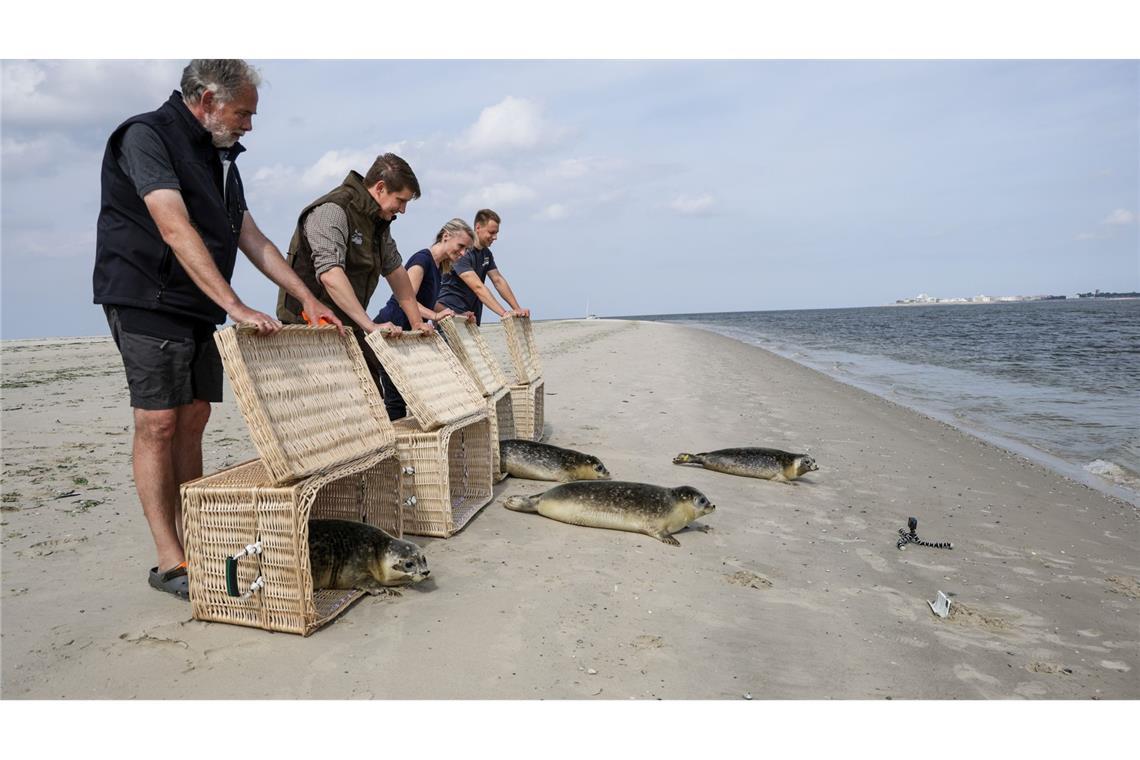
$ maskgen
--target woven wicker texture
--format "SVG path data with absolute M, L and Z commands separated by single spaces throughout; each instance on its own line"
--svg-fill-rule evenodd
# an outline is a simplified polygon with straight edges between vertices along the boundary
M 516 437 L 520 439 L 535 441 L 542 441 L 544 425 L 544 379 L 540 379 L 536 382 L 522 385 L 512 385 L 510 389 Z
M 501 395 L 495 399 L 495 414 L 497 419 L 498 433 L 499 440 L 507 439 L 516 437 L 515 432 L 516 426 L 513 408 L 513 396 L 509 388 L 505 388 Z
M 542 366 L 534 340 L 530 317 L 507 316 L 501 319 L 516 377 L 516 384 L 524 384 L 533 383 L 542 377 Z
M 508 386 L 508 379 L 493 356 L 477 325 L 464 319 L 448 316 L 438 323 L 445 336 L 450 347 L 462 365 L 475 380 L 485 398 L 494 395 Z
M 508 388 L 503 388 L 496 395 L 485 398 L 490 426 L 490 436 L 492 455 L 492 474 L 494 483 L 500 482 L 505 476 L 501 468 L 501 458 L 499 442 L 505 438 L 513 437 L 514 426 L 513 417 L 513 410 L 510 399 L 510 393 Z M 505 409 L 506 422 L 510 424 L 508 435 L 503 435 L 502 424 L 505 421 L 500 419 L 500 406 Z
M 485 411 L 481 391 L 438 333 L 426 334 L 415 332 L 406 332 L 392 335 L 382 331 L 375 331 L 365 338 L 405 400 L 411 416 L 415 416 L 423 430 L 432 430 Z
M 273 485 L 262 460 L 254 460 L 182 485 L 183 522 L 193 618 L 308 635 L 343 611 L 362 593 L 354 590 L 313 590 L 308 548 L 308 519 L 312 517 L 362 520 L 398 536 L 402 534 L 399 500 L 400 466 L 391 447 L 291 485 Z M 261 553 L 238 560 L 238 588 L 246 591 L 258 576 L 263 577 L 266 586 L 247 598 L 232 597 L 227 594 L 225 575 L 226 560 L 259 540 L 263 548 Z
M 423 431 L 415 418 L 404 418 L 395 422 L 398 455 L 402 466 L 415 471 L 402 477 L 403 528 L 407 533 L 424 536 L 449 537 L 461 529 L 492 498 L 493 462 L 490 420 L 484 408 L 480 415 L 448 425 L 433 431 Z
M 384 448 L 394 443 L 394 435 L 380 396 L 370 376 L 359 346 L 349 333 L 341 336 L 334 327 L 287 326 L 271 336 L 258 336 L 247 326 L 229 327 L 214 334 L 226 372 L 256 448 L 273 483 L 284 483 L 321 472 Z

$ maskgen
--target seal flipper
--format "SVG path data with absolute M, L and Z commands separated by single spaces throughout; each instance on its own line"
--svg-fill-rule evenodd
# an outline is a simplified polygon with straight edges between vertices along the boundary
M 519 496 L 511 496 L 503 500 L 503 505 L 508 509 L 515 511 L 533 513 L 537 513 L 537 503 L 541 494 L 533 497 Z
M 680 542 L 676 539 L 666 532 L 663 531 L 658 533 L 646 533 L 649 535 L 667 544 L 680 547 Z
M 359 590 L 364 591 L 372 596 L 393 596 L 397 597 L 402 596 L 401 592 L 393 588 L 382 585 L 375 581 L 363 583 L 358 585 Z

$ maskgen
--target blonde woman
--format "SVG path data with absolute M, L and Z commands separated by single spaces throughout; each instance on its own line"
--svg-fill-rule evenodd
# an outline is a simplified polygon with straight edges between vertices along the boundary
M 450 308 L 435 309 L 443 274 L 450 271 L 454 264 L 474 242 L 474 236 L 470 227 L 463 219 L 455 218 L 443 225 L 436 237 L 435 243 L 429 248 L 418 251 L 406 261 L 405 268 L 414 290 L 422 319 L 435 321 L 455 313 Z M 399 419 L 406 415 L 406 407 L 404 401 L 386 373 L 381 371 L 381 386 L 390 419 Z M 378 324 L 390 322 L 406 330 L 411 329 L 406 315 L 394 295 L 375 317 L 373 321 Z M 468 312 L 463 316 L 474 320 L 474 314 Z

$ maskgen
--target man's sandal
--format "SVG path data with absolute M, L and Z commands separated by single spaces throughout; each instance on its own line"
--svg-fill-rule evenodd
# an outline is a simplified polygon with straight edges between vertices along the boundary
M 160 573 L 157 567 L 151 568 L 149 574 L 149 585 L 156 589 L 172 594 L 183 600 L 189 600 L 189 591 L 187 571 L 187 563 L 183 562 L 169 570 Z

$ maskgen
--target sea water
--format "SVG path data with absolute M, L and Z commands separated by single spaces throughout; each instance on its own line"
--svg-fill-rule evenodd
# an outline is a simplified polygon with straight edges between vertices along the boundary
M 942 305 L 664 315 L 636 317 L 697 326 L 756 345 L 1009 448 L 1077 480 L 1138 505 L 1140 499 L 1140 299 L 1070 299 L 1064 300 L 968 305 Z

